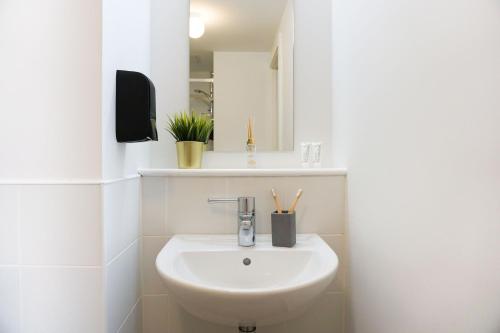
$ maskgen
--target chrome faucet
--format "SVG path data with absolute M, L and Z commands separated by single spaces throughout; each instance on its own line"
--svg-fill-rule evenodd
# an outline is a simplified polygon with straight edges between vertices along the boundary
M 239 246 L 249 247 L 255 245 L 255 197 L 237 197 L 239 198 L 221 199 L 213 199 L 209 198 L 207 203 L 217 203 L 238 202 L 238 207 L 238 242 Z

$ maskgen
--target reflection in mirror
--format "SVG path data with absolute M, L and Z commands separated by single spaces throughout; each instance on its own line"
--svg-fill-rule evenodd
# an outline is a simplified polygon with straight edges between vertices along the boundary
M 258 151 L 284 151 L 293 150 L 293 55 L 294 27 L 293 0 L 191 0 L 190 13 L 190 110 L 214 119 L 214 133 L 208 149 L 221 152 L 244 151 L 247 140 L 247 123 L 250 118 L 254 126 L 254 135 Z

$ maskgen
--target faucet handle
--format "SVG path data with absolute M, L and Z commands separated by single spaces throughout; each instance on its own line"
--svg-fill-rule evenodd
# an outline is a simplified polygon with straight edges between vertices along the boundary
M 238 202 L 238 198 L 208 198 L 208 203 L 221 203 L 234 202 Z
M 210 198 L 208 199 L 208 203 L 220 203 L 237 202 L 238 204 L 238 210 L 240 214 L 251 214 L 255 213 L 255 197 L 249 196 L 245 197 L 231 198 Z

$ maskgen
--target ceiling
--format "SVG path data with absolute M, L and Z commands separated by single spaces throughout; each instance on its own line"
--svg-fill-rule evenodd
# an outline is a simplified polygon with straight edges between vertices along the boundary
M 281 17 L 288 0 L 191 0 L 191 13 L 197 13 L 205 20 L 205 33 L 200 39 L 190 39 L 190 44 L 192 53 L 196 53 L 200 51 L 253 51 L 258 52 L 271 50 Z

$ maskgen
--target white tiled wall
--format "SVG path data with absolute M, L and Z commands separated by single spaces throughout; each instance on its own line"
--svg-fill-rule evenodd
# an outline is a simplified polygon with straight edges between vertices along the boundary
M 103 199 L 104 205 L 103 210 L 103 214 L 105 241 L 105 260 L 107 264 L 110 261 L 137 239 L 140 232 L 139 214 L 140 206 L 140 179 L 129 179 L 123 181 L 107 184 L 103 186 Z
M 132 308 L 118 332 L 119 333 L 139 333 L 143 331 L 142 306 L 142 302 L 139 300 L 133 308 Z
M 257 233 L 270 233 L 270 212 L 274 209 L 270 190 L 273 186 L 278 190 L 285 206 L 290 203 L 298 188 L 302 188 L 304 193 L 297 209 L 297 230 L 301 233 L 319 233 L 340 257 L 340 267 L 335 280 L 317 303 L 305 314 L 301 317 L 283 324 L 259 328 L 259 332 L 274 333 L 324 333 L 343 333 L 345 303 L 344 299 L 346 266 L 344 249 L 345 211 L 345 176 L 314 176 L 312 177 L 142 177 L 142 281 L 143 325 L 144 333 L 190 333 L 194 332 L 225 333 L 233 333 L 234 329 L 211 324 L 192 317 L 176 304 L 156 272 L 155 263 L 156 255 L 172 235 L 180 233 L 236 233 L 237 228 L 236 215 L 236 206 L 231 204 L 208 205 L 207 197 L 232 197 L 244 195 L 256 196 Z
M 4 267 L 0 266 L 0 332 L 6 332 L 11 333 L 20 332 L 20 324 L 21 326 L 20 313 L 21 296 L 20 287 L 20 268 Z
M 103 185 L 103 213 L 105 280 L 106 321 L 107 333 L 117 333 L 128 332 L 139 333 L 142 331 L 135 328 L 142 326 L 142 304 L 140 300 L 140 250 L 141 246 L 140 237 L 140 182 L 139 178 L 135 178 Z
M 20 260 L 22 264 L 33 265 L 70 265 L 97 266 L 101 264 L 102 243 L 101 220 L 101 190 L 99 186 L 91 185 L 87 186 L 83 185 L 71 186 L 66 185 L 54 186 L 29 186 L 21 188 L 19 195 L 19 240 L 21 249 Z
M 9 333 L 72 332 L 76 333 L 101 332 L 104 325 L 104 312 L 102 299 L 103 289 L 101 211 L 101 194 L 100 185 L 69 185 L 0 185 L 0 332 Z
M 58 267 L 30 267 L 21 269 L 20 283 L 21 287 L 21 332 L 86 332 L 101 332 L 104 312 L 102 306 L 102 269 L 85 267 L 74 268 Z
M 87 185 L 83 184 L 48 185 L 0 185 L 0 333 L 105 333 L 140 333 L 142 329 L 142 304 L 140 300 L 140 254 L 141 246 L 139 217 L 140 191 L 140 179 L 134 178 L 106 184 Z
M 4 186 L 0 186 L 0 265 L 16 264 L 18 261 L 18 233 L 19 225 L 18 220 L 19 210 L 18 212 L 19 192 L 18 187 L 14 186 Z

